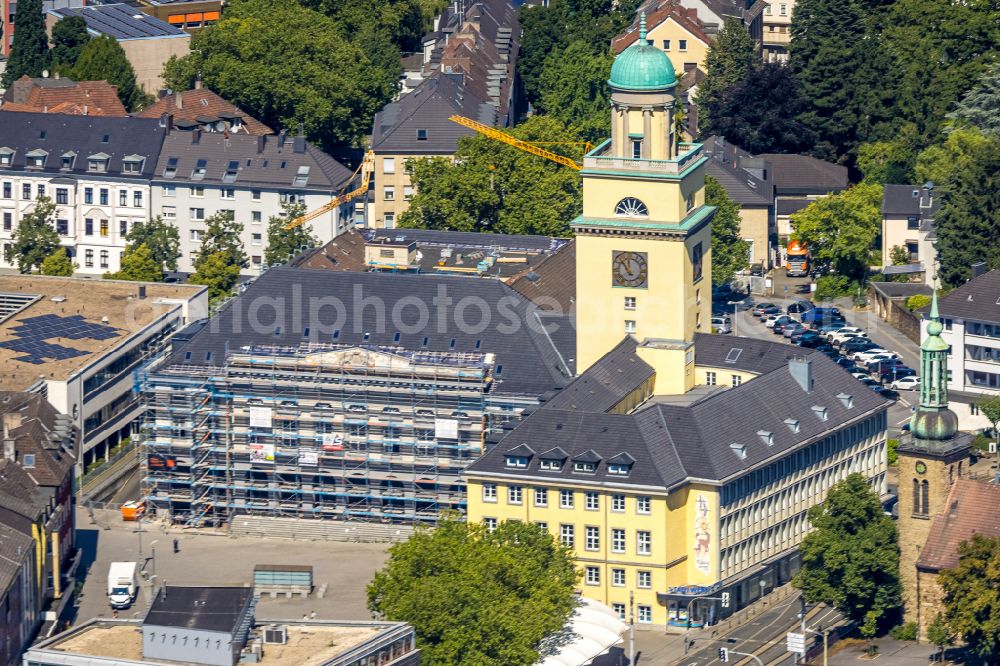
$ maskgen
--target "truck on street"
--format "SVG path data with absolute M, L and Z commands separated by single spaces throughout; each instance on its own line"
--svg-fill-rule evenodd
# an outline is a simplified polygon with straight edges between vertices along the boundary
M 109 567 L 108 580 L 108 596 L 111 607 L 117 610 L 128 608 L 135 600 L 138 589 L 138 562 L 112 562 Z

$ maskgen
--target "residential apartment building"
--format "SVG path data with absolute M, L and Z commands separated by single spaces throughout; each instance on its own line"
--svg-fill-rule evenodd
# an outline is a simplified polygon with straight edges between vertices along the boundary
M 210 89 L 203 88 L 198 80 L 193 90 L 172 92 L 163 90 L 158 100 L 138 113 L 138 117 L 147 118 L 160 118 L 167 114 L 171 116 L 174 128 L 182 129 L 194 129 L 199 128 L 206 132 L 228 132 L 234 134 L 265 135 L 274 134 L 272 129 L 224 99 Z
M 698 18 L 697 9 L 683 6 L 676 0 L 662 0 L 662 2 L 647 7 L 647 13 L 635 21 L 629 29 L 612 40 L 612 53 L 619 54 L 638 39 L 641 21 L 644 17 L 647 33 L 647 39 L 650 44 L 659 48 L 667 55 L 673 65 L 678 78 L 697 69 L 705 71 L 705 58 L 713 38 L 706 31 L 705 27 Z
M 791 37 L 790 31 L 792 14 L 795 4 L 795 0 L 766 0 L 763 16 L 763 46 L 762 57 L 765 62 L 784 63 L 788 62 Z
M 958 417 L 960 429 L 973 430 L 993 427 L 979 410 L 977 403 L 987 397 L 1000 396 L 1000 270 L 991 270 L 975 277 L 940 299 L 939 307 L 943 331 L 939 334 L 949 347 L 947 388 L 950 407 Z M 925 312 L 921 327 L 921 342 L 926 340 L 931 320 Z
M 350 184 L 352 172 L 301 137 L 292 137 L 283 132 L 275 136 L 204 132 L 199 129 L 188 131 L 170 131 L 164 139 L 152 179 L 152 215 L 161 217 L 179 228 L 182 255 L 178 262 L 180 271 L 193 272 L 193 262 L 199 253 L 206 220 L 217 213 L 228 212 L 243 226 L 241 240 L 251 263 L 249 271 L 258 272 L 264 268 L 264 252 L 268 243 L 268 222 L 271 217 L 285 215 L 284 204 L 302 204 L 307 212 L 323 206 Z M 312 220 L 308 226 L 321 244 L 331 240 L 353 225 L 353 204 L 345 204 Z
M 195 35 L 199 30 L 217 23 L 220 19 L 223 4 L 221 0 L 139 0 L 138 6 L 141 11 L 169 24 Z
M 30 78 L 25 75 L 16 81 L 3 93 L 2 111 L 21 111 L 41 113 L 58 113 L 80 115 L 125 117 L 128 113 L 117 96 L 117 87 L 105 81 L 84 81 L 78 82 L 57 76 L 53 78 Z
M 936 240 L 934 218 L 941 203 L 935 192 L 931 182 L 923 186 L 890 184 L 885 185 L 882 206 L 881 260 L 884 268 L 893 266 L 893 250 L 898 247 L 904 251 L 909 264 L 892 269 L 923 277 L 923 283 L 934 286 L 937 253 L 934 244 Z
M 166 130 L 157 120 L 12 112 L 0 112 L 0 244 L 7 246 L 22 217 L 33 210 L 39 198 L 46 197 L 56 204 L 56 228 L 62 245 L 83 274 L 99 275 L 118 270 L 126 235 L 134 223 L 148 220 L 150 207 L 150 183 Z M 13 264 L 0 255 L 0 266 L 10 268 Z
M 199 286 L 51 277 L 32 275 L 1 275 L 0 288 L 0 384 L 7 390 L 32 392 L 46 397 L 53 407 L 69 417 L 79 436 L 79 449 L 75 452 L 77 476 L 92 462 L 103 460 L 131 434 L 132 423 L 142 410 L 135 388 L 134 370 L 164 351 L 172 334 L 189 323 L 207 317 L 207 288 Z

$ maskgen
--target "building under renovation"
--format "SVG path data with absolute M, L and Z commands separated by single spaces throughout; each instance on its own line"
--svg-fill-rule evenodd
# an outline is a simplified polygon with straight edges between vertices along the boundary
M 541 400 L 572 377 L 572 332 L 568 317 L 540 313 L 531 303 L 499 281 L 423 275 L 361 274 L 283 268 L 270 270 L 204 328 L 179 333 L 170 356 L 138 376 L 148 413 L 141 429 L 144 449 L 144 492 L 149 512 L 188 524 L 219 523 L 239 514 L 413 523 L 435 521 L 443 510 L 465 511 L 465 487 L 458 475 L 482 453 L 484 437 Z M 318 300 L 343 303 L 345 323 L 322 325 L 309 309 Z M 458 314 L 433 305 L 442 295 L 456 304 L 476 298 L 493 312 L 468 326 L 484 312 Z M 402 303 L 428 305 L 430 317 L 423 327 L 413 325 L 411 316 L 399 316 Z

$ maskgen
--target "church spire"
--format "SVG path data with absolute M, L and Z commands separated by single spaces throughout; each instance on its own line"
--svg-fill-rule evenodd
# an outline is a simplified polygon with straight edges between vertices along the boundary
M 941 336 L 944 327 L 940 319 L 936 288 L 932 296 L 930 319 L 926 328 L 927 335 L 921 344 L 921 367 L 920 402 L 912 420 L 912 428 L 915 438 L 926 440 L 947 440 L 954 436 L 957 430 L 957 418 L 948 408 L 947 384 L 948 380 L 947 359 L 949 345 Z

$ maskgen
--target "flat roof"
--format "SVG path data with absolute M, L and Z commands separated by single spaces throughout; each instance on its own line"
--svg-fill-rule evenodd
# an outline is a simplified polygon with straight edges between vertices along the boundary
M 26 391 L 42 377 L 48 380 L 66 380 L 77 371 L 175 308 L 177 303 L 161 303 L 160 299 L 190 299 L 206 288 L 201 286 L 23 275 L 0 275 L 0 368 L 0 384 L 7 390 Z M 146 298 L 139 300 L 139 284 L 146 284 Z
M 209 587 L 164 586 L 156 595 L 145 618 L 145 625 L 151 625 L 217 632 L 232 633 L 243 619 L 248 610 L 248 603 L 253 593 L 252 588 L 227 586 Z
M 362 644 L 395 625 L 380 625 L 341 623 L 282 623 L 287 629 L 287 644 L 264 644 L 262 666 L 296 664 L 303 666 L 320 666 Z M 177 662 L 142 658 L 142 630 L 140 622 L 98 620 L 81 625 L 30 650 L 55 651 L 90 656 L 150 663 L 176 664 Z M 259 624 L 254 631 L 262 631 L 265 627 Z
M 89 32 L 110 36 L 118 40 L 138 39 L 164 37 L 187 37 L 188 33 L 168 23 L 142 12 L 137 8 L 124 3 L 92 5 L 82 7 L 53 9 L 48 12 L 58 17 L 83 16 Z

